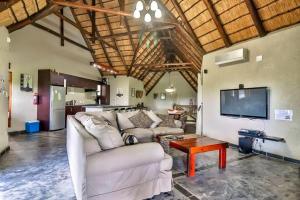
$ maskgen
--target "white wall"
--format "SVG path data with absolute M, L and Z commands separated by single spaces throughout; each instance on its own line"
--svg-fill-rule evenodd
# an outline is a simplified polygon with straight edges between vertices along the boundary
M 9 131 L 15 131 L 24 130 L 24 122 L 28 120 L 33 120 L 37 118 L 37 107 L 32 104 L 33 98 L 33 93 L 20 91 L 20 74 L 23 73 L 33 75 L 33 88 L 34 92 L 37 92 L 38 69 L 54 69 L 59 72 L 96 80 L 101 76 L 97 70 L 89 66 L 89 64 L 92 60 L 91 53 L 65 41 L 65 46 L 60 46 L 60 39 L 44 31 L 38 29 L 30 25 L 29 25 L 24 28 L 14 32 L 11 35 L 11 57 L 13 81 L 13 90 L 12 121 L 12 127 Z M 75 28 L 66 23 L 65 26 L 66 31 L 65 35 L 80 43 L 84 44 L 84 42 L 79 31 Z M 38 22 L 58 32 L 59 32 L 59 19 L 55 16 L 52 15 Z M 69 16 L 69 11 L 65 13 Z
M 204 133 L 209 136 L 215 138 L 238 144 L 238 129 L 243 128 L 265 130 L 266 134 L 272 136 L 283 137 L 287 143 L 281 143 L 271 142 L 261 143 L 263 152 L 264 151 L 289 157 L 296 159 L 300 159 L 300 147 L 299 143 L 300 139 L 300 26 L 298 25 L 291 28 L 270 34 L 262 38 L 252 40 L 215 52 L 205 55 L 203 61 L 203 69 L 208 69 L 208 74 L 204 74 L 203 93 L 204 112 L 203 117 L 203 123 Z M 221 89 L 227 89 L 238 88 L 238 84 L 243 84 L 247 87 L 267 86 L 270 90 L 270 120 L 264 120 L 235 119 L 228 117 L 220 116 L 220 97 L 219 93 Z M 239 48 L 247 48 L 250 53 L 250 58 L 249 62 L 223 67 L 219 67 L 214 64 L 215 56 Z M 292 109 L 294 113 L 294 118 L 292 122 L 274 120 L 274 109 Z M 263 55 L 263 62 L 256 62 L 255 59 L 257 55 Z M 258 144 L 256 148 L 260 149 Z
M 143 82 L 132 77 L 122 76 L 117 76 L 116 78 L 112 76 L 109 76 L 110 92 L 110 104 L 113 105 L 125 106 L 132 105 L 136 105 L 136 104 L 144 101 L 145 93 L 145 91 L 143 97 L 144 98 L 138 99 L 135 97 L 131 97 L 131 96 L 130 92 L 131 88 L 135 88 L 137 90 L 144 90 Z M 118 90 L 124 95 L 120 97 L 116 96 Z
M 4 83 L 0 83 L 0 134 L 0 152 L 1 152 L 6 148 L 8 147 L 8 137 L 7 133 L 8 119 L 8 74 L 9 52 L 9 43 L 7 43 L 7 38 L 9 35 L 7 29 L 4 27 L 0 27 L 0 80 L 4 80 Z M 2 87 L 3 91 L 1 91 Z
M 192 99 L 194 103 L 194 104 L 198 102 L 196 101 L 197 97 L 197 94 L 190 86 L 186 81 L 181 75 L 179 72 L 172 72 L 170 76 L 171 84 L 173 84 L 177 91 L 173 94 L 168 94 L 167 92 L 167 96 L 166 100 L 161 100 L 160 98 L 160 94 L 165 91 L 166 88 L 169 87 L 169 74 L 167 73 L 164 75 L 158 83 L 146 97 L 145 100 L 145 105 L 156 112 L 163 113 L 167 111 L 169 109 L 171 109 L 174 103 L 184 105 L 189 105 L 190 99 Z M 158 95 L 157 99 L 154 99 L 153 96 L 154 93 L 158 93 Z

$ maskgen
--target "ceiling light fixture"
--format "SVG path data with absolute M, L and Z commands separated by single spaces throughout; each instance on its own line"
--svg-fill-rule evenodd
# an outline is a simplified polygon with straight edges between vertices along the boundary
M 133 14 L 134 18 L 139 19 L 139 18 L 143 18 L 146 23 L 148 23 L 152 21 L 152 17 L 154 16 L 156 18 L 160 18 L 162 17 L 162 13 L 158 6 L 158 3 L 154 0 L 139 0 L 136 4 L 134 13 Z
M 111 69 L 105 66 L 98 64 L 94 62 L 90 62 L 90 65 L 93 67 L 98 69 L 102 71 L 106 71 L 112 74 L 117 74 L 117 71 L 113 69 Z
M 176 89 L 172 83 L 171 85 L 170 77 L 170 73 L 172 72 L 169 72 L 169 87 L 164 90 L 168 93 L 173 93 L 177 90 Z

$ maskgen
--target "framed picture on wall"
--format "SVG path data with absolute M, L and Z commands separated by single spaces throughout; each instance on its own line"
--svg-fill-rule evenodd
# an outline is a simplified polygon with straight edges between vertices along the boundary
M 135 97 L 136 95 L 136 93 L 135 88 L 131 88 L 131 93 L 130 91 L 131 97 Z
M 162 100 L 166 100 L 166 93 L 161 93 L 160 98 Z
M 154 93 L 153 96 L 154 99 L 157 99 L 158 95 L 158 93 Z
M 31 75 L 27 74 L 21 74 L 20 77 L 20 90 L 23 91 L 28 92 L 32 92 L 33 90 L 33 80 Z

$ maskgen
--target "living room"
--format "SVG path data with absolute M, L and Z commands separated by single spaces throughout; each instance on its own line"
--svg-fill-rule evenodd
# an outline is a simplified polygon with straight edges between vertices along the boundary
M 240 1 L 218 0 L 181 1 L 177 0 L 147 1 L 126 0 L 100 1 L 79 1 L 9 0 L 0 3 L 0 60 L 1 64 L 0 129 L 0 199 L 218 199 L 300 199 L 300 149 L 298 144 L 300 127 L 299 114 L 300 64 L 300 3 L 296 0 L 248 0 Z

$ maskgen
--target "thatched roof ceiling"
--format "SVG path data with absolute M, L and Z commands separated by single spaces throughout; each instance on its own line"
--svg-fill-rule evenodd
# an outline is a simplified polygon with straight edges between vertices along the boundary
M 272 31 L 298 23 L 300 19 L 300 0 L 158 0 L 159 5 L 162 9 L 163 19 L 147 25 L 141 20 L 137 20 L 130 16 L 120 16 L 124 14 L 133 12 L 136 0 L 79 0 L 74 3 L 113 10 L 113 13 L 94 12 L 90 10 L 72 7 L 71 9 L 74 19 L 66 18 L 59 10 L 64 7 L 50 0 L 10 0 L 0 4 L 0 24 L 8 27 L 11 32 L 30 24 L 50 32 L 47 28 L 40 25 L 35 21 L 50 14 L 54 14 L 62 20 L 73 25 L 79 29 L 86 43 L 85 49 L 90 50 L 95 62 L 108 69 L 115 69 L 119 75 L 129 75 L 144 81 L 146 92 L 150 91 L 164 74 L 171 70 L 179 71 L 194 89 L 197 90 L 197 73 L 201 68 L 203 54 L 243 41 L 256 37 L 262 37 Z M 101 70 L 102 75 L 110 74 L 109 70 Z M 51 33 L 57 36 L 59 33 Z

